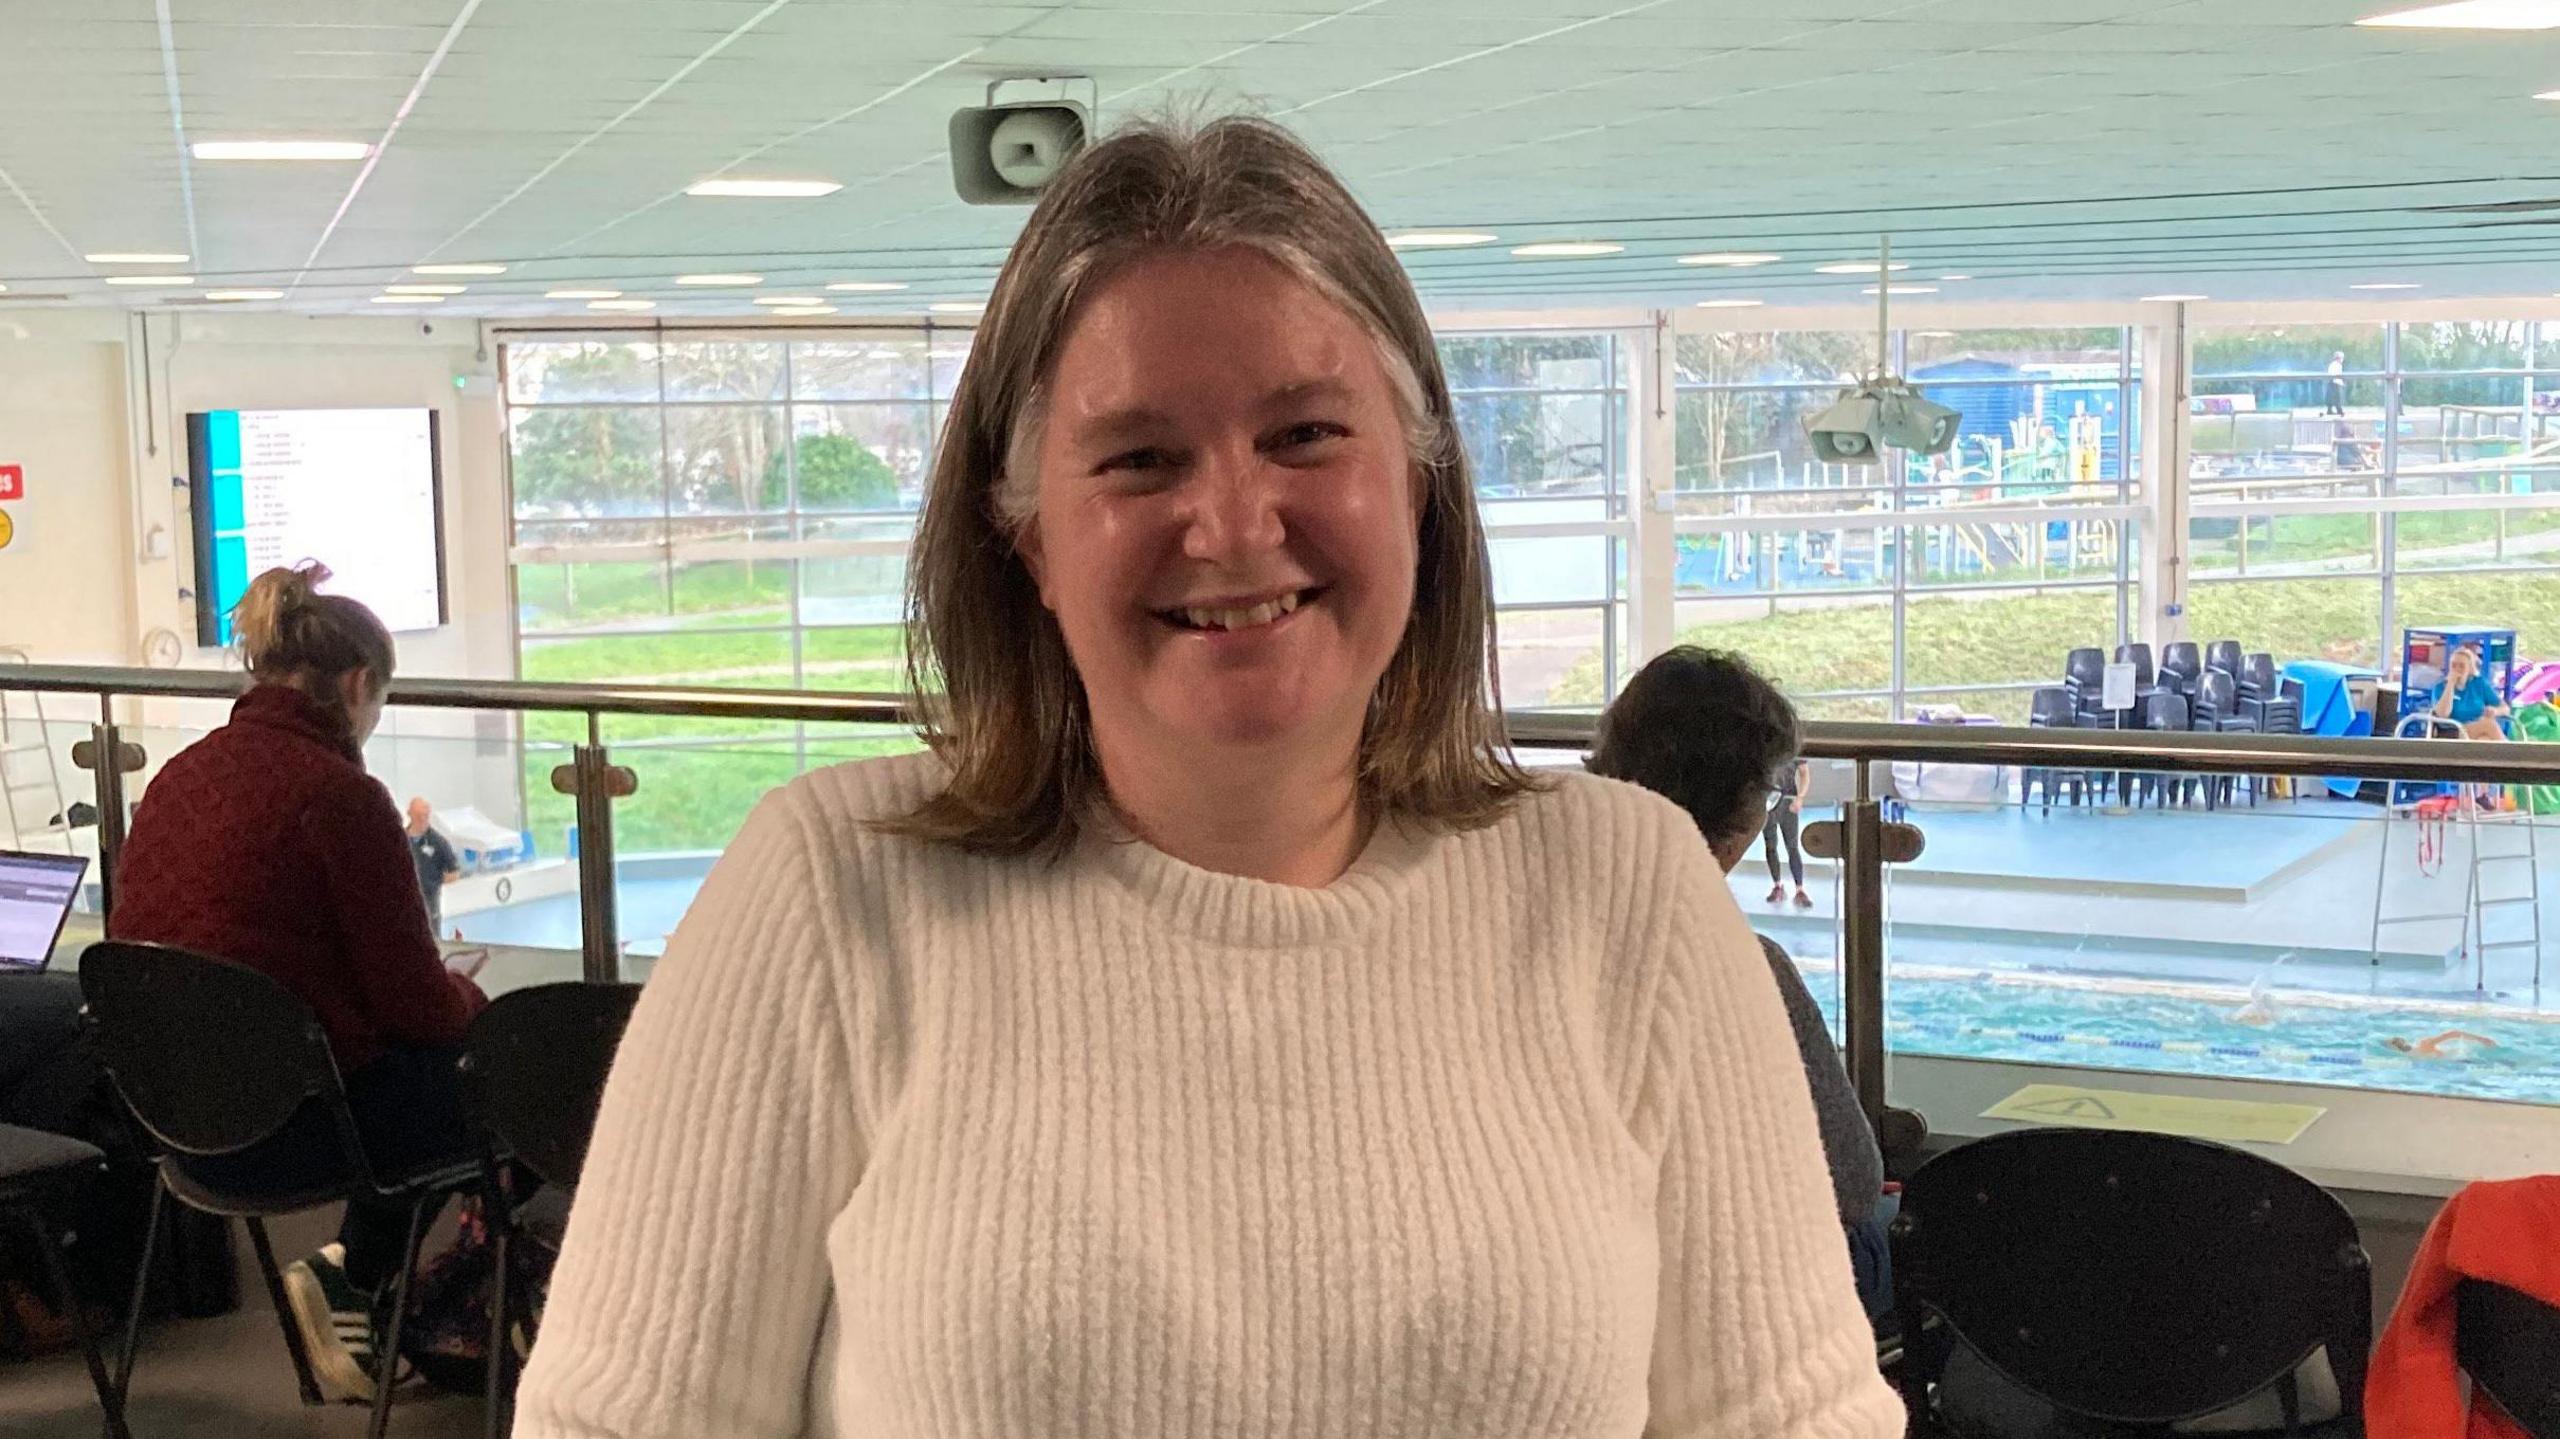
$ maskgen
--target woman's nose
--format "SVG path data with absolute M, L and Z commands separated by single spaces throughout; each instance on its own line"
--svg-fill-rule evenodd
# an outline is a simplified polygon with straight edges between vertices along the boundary
M 1280 546 L 1285 536 L 1278 488 L 1259 454 L 1220 454 L 1206 460 L 1194 478 L 1194 502 L 1185 536 L 1186 557 L 1210 563 L 1230 563 Z

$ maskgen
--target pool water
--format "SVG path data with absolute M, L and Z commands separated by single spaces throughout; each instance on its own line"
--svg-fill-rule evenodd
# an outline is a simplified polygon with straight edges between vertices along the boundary
M 2493 1099 L 2560 1103 L 2560 1019 L 2534 1017 L 2512 1009 L 2447 1005 L 2379 1005 L 2280 991 L 2254 1007 L 2245 995 L 2214 996 L 2175 987 L 2003 975 L 1896 973 L 1889 988 L 1887 1038 L 1897 1052 L 2290 1081 Z M 2415 1043 L 2458 1030 L 2495 1042 L 2494 1049 L 2452 1040 L 2434 1060 L 2397 1051 L 2387 1041 Z
M 1889 990 L 1888 1041 L 1897 1052 L 2103 1068 L 2174 1072 L 2560 1104 L 2560 1014 L 2541 1018 L 2512 1008 L 2378 1003 L 2281 990 L 2271 995 L 2259 1024 L 2238 1020 L 2247 997 L 2191 985 L 1960 970 L 1906 964 L 1895 966 Z M 656 955 L 698 889 L 710 859 L 641 860 L 617 885 L 619 916 L 630 953 Z M 575 895 L 558 895 L 455 916 L 453 922 L 474 942 L 575 951 L 580 942 L 580 909 Z M 2393 1037 L 2415 1043 L 2454 1029 L 2494 1040 L 2496 1048 L 2449 1044 L 2446 1059 L 2424 1059 L 2392 1050 Z M 1808 967 L 1809 985 L 1837 1031 L 1837 976 L 1819 963 Z

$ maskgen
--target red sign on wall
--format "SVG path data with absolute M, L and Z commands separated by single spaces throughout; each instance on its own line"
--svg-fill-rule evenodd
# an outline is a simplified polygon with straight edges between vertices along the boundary
M 0 465 L 0 502 L 24 500 L 24 481 L 22 465 Z

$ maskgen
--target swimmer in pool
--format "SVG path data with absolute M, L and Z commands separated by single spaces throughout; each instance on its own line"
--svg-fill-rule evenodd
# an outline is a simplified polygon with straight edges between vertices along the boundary
M 2421 1059 L 2434 1060 L 2470 1059 L 2479 1057 L 2499 1047 L 2498 1041 L 2462 1030 L 2449 1030 L 2427 1038 L 2413 1042 L 2404 1038 L 2392 1037 L 2383 1041 L 2387 1047 L 2397 1052 Z

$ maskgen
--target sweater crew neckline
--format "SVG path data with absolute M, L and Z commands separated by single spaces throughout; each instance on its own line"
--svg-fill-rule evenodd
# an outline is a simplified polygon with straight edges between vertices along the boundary
M 1336 942 L 1356 937 L 1380 921 L 1429 860 L 1434 836 L 1413 823 L 1383 818 L 1351 866 L 1324 888 L 1308 888 L 1213 871 L 1172 856 L 1139 837 L 1118 817 L 1106 814 L 1089 824 L 1081 848 L 1095 865 L 1121 884 L 1154 922 L 1165 923 L 1212 942 L 1240 947 L 1289 947 Z

